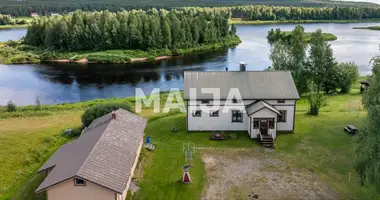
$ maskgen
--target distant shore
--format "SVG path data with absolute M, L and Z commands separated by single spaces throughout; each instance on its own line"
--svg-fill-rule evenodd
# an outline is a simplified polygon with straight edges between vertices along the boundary
M 353 29 L 362 29 L 371 30 L 380 31 L 380 26 L 370 26 L 368 27 L 353 27 Z
M 379 22 L 380 24 L 380 19 L 370 19 L 350 20 L 282 20 L 274 20 L 268 21 L 252 20 L 248 20 L 246 21 L 239 18 L 231 18 L 229 21 L 230 24 L 245 24 L 258 25 L 277 24 L 294 24 L 313 23 L 356 23 L 375 22 Z

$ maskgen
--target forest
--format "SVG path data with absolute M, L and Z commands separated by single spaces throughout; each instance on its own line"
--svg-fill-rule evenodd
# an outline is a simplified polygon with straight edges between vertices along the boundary
M 114 13 L 109 11 L 91 12 L 76 11 L 67 15 L 37 18 L 29 27 L 24 42 L 28 45 L 41 47 L 53 50 L 66 51 L 98 50 L 121 49 L 139 49 L 143 50 L 160 49 L 169 49 L 173 50 L 177 49 L 194 47 L 205 44 L 217 43 L 224 39 L 233 38 L 237 38 L 235 26 L 230 29 L 228 23 L 228 16 L 222 14 L 176 10 L 169 11 L 161 9 L 151 9 L 147 11 L 140 10 L 124 11 Z
M 92 11 L 109 10 L 113 12 L 124 10 L 141 9 L 148 10 L 152 8 L 179 9 L 185 6 L 190 7 L 211 7 L 213 11 L 230 10 L 233 18 L 240 18 L 248 20 L 285 20 L 330 19 L 361 19 L 374 18 L 375 13 L 379 10 L 379 5 L 370 3 L 342 1 L 332 1 L 326 0 L 316 1 L 308 0 L 304 1 L 294 0 L 272 0 L 268 1 L 262 0 L 239 0 L 232 3 L 226 1 L 216 0 L 210 0 L 196 1 L 185 0 L 181 1 L 177 0 L 165 0 L 144 2 L 140 2 L 124 0 L 115 0 L 103 2 L 94 0 L 90 0 L 67 1 L 63 3 L 52 0 L 30 0 L 26 1 L 2 0 L 0 3 L 0 13 L 15 16 L 30 16 L 30 13 L 36 12 L 42 15 L 48 15 L 51 13 L 68 13 L 79 9 L 85 11 Z

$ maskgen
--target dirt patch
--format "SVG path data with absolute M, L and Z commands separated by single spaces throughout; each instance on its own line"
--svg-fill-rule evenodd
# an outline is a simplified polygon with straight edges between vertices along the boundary
M 249 149 L 251 150 L 242 149 L 238 150 L 234 149 L 216 150 L 202 150 L 201 154 L 204 162 L 207 174 L 207 183 L 202 199 L 207 200 L 237 199 L 241 200 L 249 199 L 272 200 L 293 200 L 297 199 L 318 200 L 334 200 L 339 199 L 339 194 L 335 191 L 326 183 L 322 182 L 316 174 L 309 171 L 295 168 L 284 158 L 279 157 L 273 152 L 266 151 L 262 148 Z

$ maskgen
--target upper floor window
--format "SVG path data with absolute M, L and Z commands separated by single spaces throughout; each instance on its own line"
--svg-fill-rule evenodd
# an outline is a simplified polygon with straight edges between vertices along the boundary
M 193 112 L 192 116 L 195 117 L 201 117 L 201 115 L 202 111 L 200 110 L 197 110 L 193 111 Z
M 77 178 L 75 179 L 74 180 L 74 185 L 77 186 L 85 186 L 86 184 L 86 183 L 83 179 Z
M 208 100 L 201 100 L 201 103 L 204 104 L 209 104 L 211 102 Z
M 277 100 L 277 103 L 285 103 L 285 100 Z
M 286 122 L 286 117 L 287 111 L 285 110 L 280 110 L 278 111 L 282 114 L 277 116 L 279 117 L 278 118 L 277 121 L 280 122 Z
M 243 122 L 242 113 L 241 111 L 237 110 L 233 110 L 232 113 L 232 122 Z
M 210 113 L 210 117 L 218 117 L 219 115 L 219 110 L 215 111 L 211 111 Z

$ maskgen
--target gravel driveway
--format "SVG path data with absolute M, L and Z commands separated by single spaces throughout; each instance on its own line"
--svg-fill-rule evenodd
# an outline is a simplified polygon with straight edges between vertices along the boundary
M 309 171 L 295 168 L 283 158 L 276 156 L 274 152 L 270 152 L 259 147 L 254 149 L 210 149 L 201 151 L 202 158 L 205 164 L 207 176 L 207 181 L 202 200 L 219 200 L 226 199 L 230 200 L 234 199 L 239 200 L 251 199 L 270 200 L 296 200 L 300 199 L 315 200 L 333 200 L 340 199 L 338 193 L 331 188 L 328 184 L 321 181 L 317 174 Z

